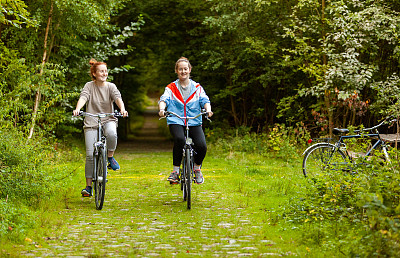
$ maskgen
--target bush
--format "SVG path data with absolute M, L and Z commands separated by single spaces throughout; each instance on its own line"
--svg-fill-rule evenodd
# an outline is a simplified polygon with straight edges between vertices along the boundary
M 309 134 L 301 124 L 298 124 L 295 128 L 286 126 L 282 124 L 277 124 L 269 130 L 269 133 L 260 133 L 250 132 L 250 128 L 242 127 L 224 130 L 225 129 L 218 128 L 211 130 L 206 130 L 206 135 L 208 142 L 212 144 L 213 151 L 224 153 L 243 152 L 257 153 L 265 156 L 269 155 L 286 160 L 287 161 L 299 155 L 304 150 L 306 143 L 309 138 Z
M 0 200 L 0 239 L 2 239 L 6 236 L 9 239 L 16 241 L 21 241 L 27 230 L 34 226 L 35 222 L 35 218 L 32 215 L 32 211 L 28 210 L 24 205 L 17 205 L 11 202 L 4 200 Z
M 399 232 L 400 224 L 400 184 L 399 164 L 397 160 L 392 160 L 392 166 L 386 165 L 377 158 L 363 164 L 356 165 L 353 170 L 342 173 L 335 171 L 328 173 L 322 178 L 317 178 L 313 183 L 309 180 L 305 185 L 304 196 L 293 201 L 290 207 L 289 219 L 305 227 L 310 227 L 308 234 L 313 235 L 312 231 L 325 232 L 325 236 L 318 243 L 326 248 L 339 249 L 345 256 L 356 257 L 383 256 L 400 256 L 400 250 L 399 244 L 400 238 Z M 332 235 L 326 235 L 326 232 L 332 232 Z M 334 230 L 326 230 L 330 227 Z M 314 235 L 322 235 L 315 233 Z
M 13 199 L 17 198 L 24 201 L 28 204 L 31 204 L 35 202 L 43 196 L 47 196 L 47 192 L 50 187 L 48 184 L 51 176 L 42 169 L 46 159 L 48 151 L 44 145 L 33 140 L 29 142 L 23 137 L 22 133 L 12 130 L 0 130 L 0 198 L 6 199 L 4 198 Z
M 22 133 L 13 129 L 5 130 L 0 128 L 0 239 L 5 238 L 15 241 L 21 241 L 25 231 L 35 226 L 35 219 L 31 217 L 36 213 L 36 209 L 41 207 L 43 200 L 49 200 L 57 192 L 64 189 L 72 175 L 76 171 L 71 171 L 70 167 L 64 165 L 59 167 L 58 163 L 67 163 L 82 156 L 76 154 L 82 150 L 73 149 L 74 141 L 69 139 L 68 144 L 68 148 L 64 152 L 62 144 L 46 142 L 38 139 L 32 139 L 28 140 L 24 138 Z M 63 187 L 59 186 L 64 183 Z

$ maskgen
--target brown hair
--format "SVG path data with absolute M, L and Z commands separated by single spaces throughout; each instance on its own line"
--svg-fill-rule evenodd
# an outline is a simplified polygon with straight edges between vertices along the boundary
M 191 69 L 192 67 L 189 61 L 186 57 L 180 57 L 176 62 L 175 67 L 175 71 L 177 70 L 178 66 L 179 63 L 182 62 L 186 62 L 188 63 L 188 67 Z
M 90 66 L 90 75 L 92 79 L 92 80 L 96 80 L 96 77 L 92 74 L 96 73 L 97 69 L 98 66 L 101 65 L 106 65 L 106 66 L 108 65 L 104 62 L 99 62 L 92 58 L 91 58 L 89 62 Z

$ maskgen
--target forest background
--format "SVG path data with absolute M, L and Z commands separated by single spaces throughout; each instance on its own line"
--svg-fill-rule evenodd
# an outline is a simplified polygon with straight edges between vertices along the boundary
M 0 0 L 0 118 L 1 148 L 0 159 L 1 209 L 6 210 L 14 198 L 23 195 L 28 203 L 36 203 L 47 189 L 42 187 L 45 182 L 51 181 L 39 167 L 50 157 L 50 153 L 70 139 L 81 134 L 81 123 L 74 120 L 70 115 L 85 83 L 91 79 L 88 74 L 90 57 L 108 63 L 110 78 L 120 90 L 131 117 L 119 125 L 120 136 L 126 139 L 134 129 L 135 120 L 149 102 L 149 97 L 157 98 L 169 82 L 176 78 L 173 68 L 176 60 L 183 55 L 193 64 L 192 78 L 202 84 L 211 99 L 216 119 L 208 136 L 216 138 L 227 137 L 226 132 L 238 132 L 260 134 L 273 132 L 272 128 L 291 128 L 286 131 L 317 136 L 332 135 L 332 128 L 361 124 L 369 126 L 386 116 L 399 114 L 400 2 L 396 0 L 217 0 L 198 1 L 192 0 L 25 0 Z

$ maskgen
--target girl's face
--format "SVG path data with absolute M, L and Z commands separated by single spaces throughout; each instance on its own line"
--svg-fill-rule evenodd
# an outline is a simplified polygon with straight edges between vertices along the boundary
M 107 67 L 106 65 L 98 65 L 97 68 L 96 73 L 94 75 L 97 81 L 106 82 L 108 76 L 108 72 Z
M 189 66 L 188 62 L 182 61 L 178 63 L 177 67 L 176 72 L 178 76 L 179 80 L 183 81 L 190 78 L 191 67 L 190 69 Z

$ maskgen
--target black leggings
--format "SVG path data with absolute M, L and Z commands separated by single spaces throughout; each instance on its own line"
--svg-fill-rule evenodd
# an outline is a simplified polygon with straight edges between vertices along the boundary
M 197 126 L 189 126 L 189 135 L 192 139 L 194 144 L 194 161 L 196 165 L 201 165 L 206 155 L 207 147 L 204 133 L 201 125 Z M 180 166 L 182 160 L 183 150 L 185 143 L 185 130 L 186 130 L 184 126 L 175 124 L 171 124 L 169 127 L 170 132 L 173 137 L 174 142 L 173 153 L 173 166 Z

